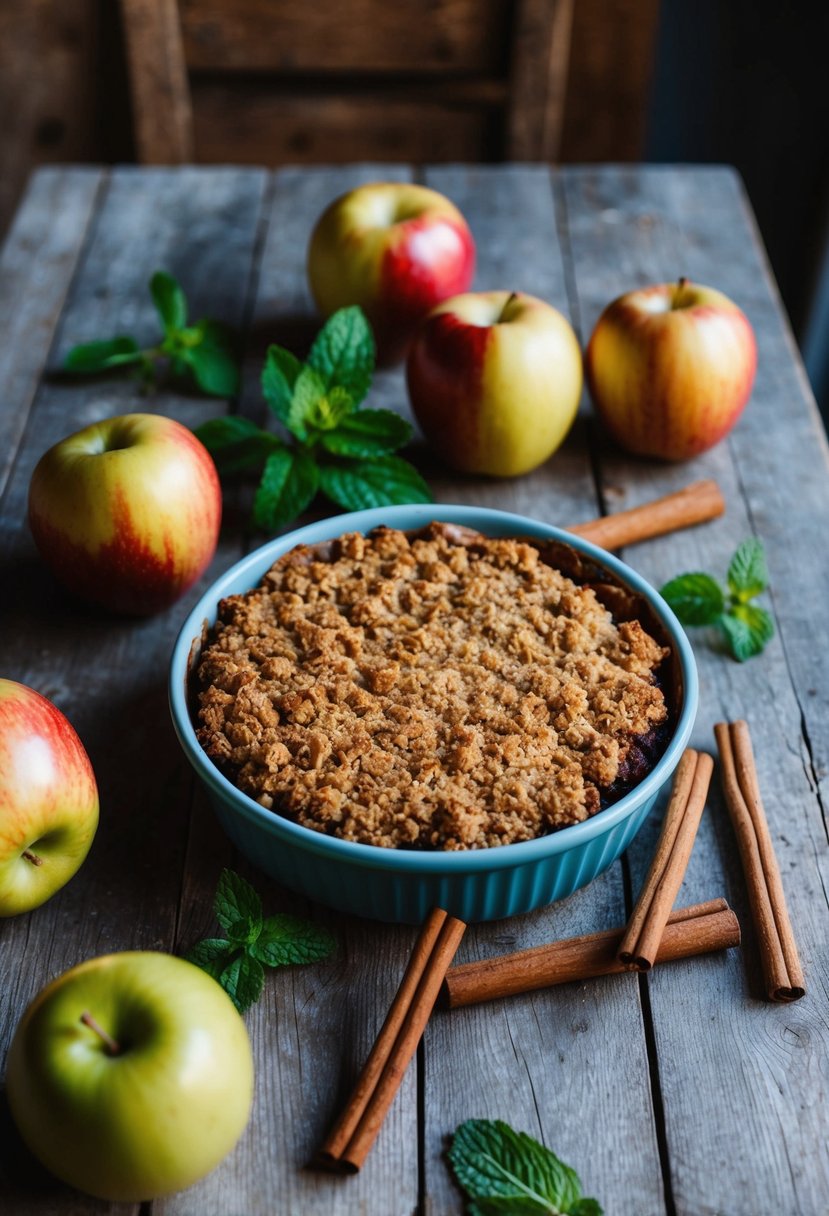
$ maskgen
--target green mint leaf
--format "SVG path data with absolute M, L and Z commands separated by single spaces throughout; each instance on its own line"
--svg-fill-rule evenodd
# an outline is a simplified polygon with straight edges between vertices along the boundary
M 332 454 L 350 457 L 368 457 L 391 454 L 411 439 L 413 428 L 407 420 L 388 410 L 362 409 L 343 419 L 336 428 L 320 436 L 320 442 Z
M 266 402 L 282 423 L 287 424 L 288 416 L 295 385 L 303 366 L 300 360 L 287 349 L 272 344 L 268 349 L 261 380 L 262 391 Z
M 159 270 L 154 273 L 149 284 L 150 292 L 165 333 L 181 329 L 187 324 L 187 302 L 183 291 L 175 279 L 169 273 Z
M 286 914 L 281 914 L 267 918 L 264 922 L 260 935 L 250 948 L 251 954 L 261 962 L 271 967 L 293 964 L 307 964 L 327 958 L 335 949 L 335 939 L 328 931 L 314 924 Z
M 242 952 L 220 973 L 219 982 L 230 997 L 240 1014 L 245 1012 L 260 999 L 264 985 L 264 971 L 262 965 L 248 953 Z
M 218 981 L 222 972 L 228 964 L 236 948 L 227 939 L 205 939 L 198 943 L 185 955 L 185 959 L 204 970 Z
M 355 408 L 353 399 L 348 391 L 340 386 L 334 386 L 314 402 L 309 409 L 306 419 L 306 426 L 320 432 L 329 432 L 338 426 Z
M 308 439 L 308 425 L 314 425 L 312 421 L 318 411 L 321 398 L 325 395 L 326 387 L 318 373 L 312 367 L 304 366 L 297 377 L 285 421 L 287 428 L 302 442 Z
M 267 458 L 261 482 L 255 497 L 253 515 L 255 525 L 262 530 L 271 531 L 292 521 L 307 507 L 316 495 L 320 482 L 320 471 L 310 454 L 304 451 L 285 447 L 274 451 Z
M 221 475 L 230 475 L 257 467 L 261 467 L 271 452 L 286 447 L 278 437 L 261 429 L 248 419 L 233 415 L 209 420 L 194 429 L 194 433 L 209 451 Z
M 239 387 L 239 369 L 233 348 L 233 340 L 228 330 L 217 322 L 203 320 L 182 335 L 185 340 L 179 354 L 192 372 L 199 388 L 207 394 L 225 398 L 235 396 Z M 187 341 L 190 334 L 194 337 Z
M 308 357 L 308 365 L 321 377 L 325 391 L 336 385 L 347 390 L 356 406 L 364 399 L 370 387 L 375 359 L 375 343 L 370 325 L 360 307 L 353 306 L 337 310 L 327 321 L 316 337 Z
M 578 1176 L 549 1150 L 525 1133 L 516 1132 L 503 1121 L 470 1120 L 458 1126 L 448 1156 L 458 1182 L 473 1202 L 469 1210 L 482 1216 L 498 1213 L 525 1213 L 529 1216 L 566 1216 L 570 1213 L 590 1213 L 591 1209 L 585 1209 Z M 602 1216 L 602 1210 L 594 1199 L 593 1214 Z
M 735 552 L 728 569 L 727 578 L 729 589 L 735 600 L 740 603 L 746 603 L 767 588 L 769 580 L 765 552 L 762 544 L 757 538 L 750 538 L 740 544 Z
M 725 610 L 725 601 L 723 593 L 717 582 L 710 575 L 694 572 L 681 575 L 671 580 L 662 587 L 660 593 L 676 614 L 682 625 L 709 625 L 717 622 Z
M 568 1210 L 567 1216 L 603 1216 L 603 1211 L 597 1200 L 590 1198 L 582 1198 L 573 1205 Z
M 226 868 L 221 873 L 214 901 L 214 912 L 219 923 L 229 934 L 234 933 L 234 940 L 241 940 L 242 926 L 247 924 L 251 929 L 258 925 L 257 932 L 262 928 L 262 905 L 260 897 L 251 885 L 237 873 Z
M 372 460 L 327 465 L 320 467 L 320 487 L 329 499 L 348 510 L 356 510 L 371 507 L 433 501 L 429 488 L 411 464 L 399 457 L 389 455 Z
M 725 632 L 731 653 L 736 660 L 743 662 L 761 653 L 774 634 L 774 622 L 770 614 L 761 607 L 750 604 L 738 604 L 722 617 L 721 624 Z
M 106 340 L 77 345 L 68 352 L 64 361 L 64 367 L 68 370 L 80 373 L 92 373 L 127 364 L 143 361 L 144 355 L 133 338 L 122 335 Z

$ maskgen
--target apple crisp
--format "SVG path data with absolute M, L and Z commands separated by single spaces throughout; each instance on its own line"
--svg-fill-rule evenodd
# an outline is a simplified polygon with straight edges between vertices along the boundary
M 322 546 L 296 548 L 279 558 L 255 590 L 224 599 L 197 668 L 199 742 L 235 785 L 263 805 L 310 829 L 381 847 L 453 850 L 488 847 L 532 839 L 588 818 L 643 778 L 665 746 L 670 714 L 658 673 L 669 653 L 635 616 L 636 597 L 566 545 L 516 539 L 492 539 L 453 525 L 433 524 L 414 535 L 382 527 L 369 535 L 347 534 Z

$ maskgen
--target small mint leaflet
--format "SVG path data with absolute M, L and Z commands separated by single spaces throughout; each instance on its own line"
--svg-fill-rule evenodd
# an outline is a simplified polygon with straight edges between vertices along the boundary
M 167 272 L 159 270 L 154 273 L 149 283 L 151 296 L 162 323 L 164 330 L 167 334 L 185 327 L 187 323 L 187 302 L 183 290 L 175 279 Z
M 306 508 L 316 495 L 320 482 L 320 472 L 311 455 L 306 450 L 285 448 L 273 452 L 267 459 L 263 476 L 254 501 L 254 521 L 257 527 L 266 531 L 271 531 L 290 522 Z
M 361 458 L 391 454 L 411 439 L 413 428 L 408 421 L 392 411 L 380 409 L 362 409 L 343 419 L 335 429 L 320 436 L 321 444 L 334 455 Z
M 416 469 L 402 458 L 389 455 L 372 460 L 361 460 L 321 466 L 320 471 L 320 487 L 330 499 L 347 510 L 356 510 L 379 506 L 433 501 L 429 489 Z
M 360 307 L 352 306 L 336 311 L 326 322 L 316 337 L 308 357 L 308 365 L 317 372 L 323 383 L 324 390 L 337 385 L 347 390 L 356 405 L 367 395 L 371 382 L 375 360 L 375 344 L 370 325 Z
M 122 334 L 111 339 L 77 345 L 69 350 L 64 361 L 64 366 L 68 370 L 80 373 L 91 373 L 127 364 L 139 362 L 145 357 L 133 338 Z
M 725 609 L 725 601 L 723 593 L 717 582 L 709 575 L 698 571 L 681 575 L 671 580 L 661 588 L 661 594 L 676 614 L 682 625 L 698 626 L 714 624 L 718 621 Z
M 731 653 L 737 661 L 744 662 L 761 653 L 774 634 L 774 622 L 770 614 L 763 608 L 750 604 L 738 604 L 722 617 L 721 624 L 726 636 Z
M 759 594 L 767 588 L 769 580 L 765 552 L 762 544 L 757 538 L 750 538 L 740 544 L 735 552 L 728 569 L 727 580 L 731 594 L 739 603 L 745 603 Z
M 300 360 L 285 348 L 272 344 L 268 349 L 261 379 L 262 392 L 268 405 L 282 423 L 287 425 L 288 416 L 295 385 L 303 366 Z
M 305 366 L 298 375 L 294 387 L 285 422 L 289 430 L 301 441 L 306 441 L 309 437 L 307 429 L 318 408 L 320 400 L 325 395 L 326 387 L 322 379 L 316 371 L 309 366 Z
M 292 964 L 304 964 L 323 960 L 331 954 L 335 947 L 335 938 L 324 929 L 314 924 L 286 914 L 280 914 L 266 919 L 257 940 L 251 945 L 251 953 L 263 963 L 271 967 Z
M 248 419 L 234 415 L 209 420 L 194 429 L 194 433 L 210 453 L 220 473 L 228 475 L 261 466 L 272 451 L 283 448 L 284 444 L 274 435 L 261 429 Z
M 204 939 L 195 946 L 184 956 L 186 960 L 201 968 L 217 980 L 229 962 L 232 955 L 236 948 L 225 939 Z
M 243 1013 L 260 999 L 264 986 L 264 971 L 260 963 L 248 953 L 241 953 L 220 973 L 219 982 L 235 1005 L 239 1013 Z
M 262 923 L 263 912 L 261 899 L 250 883 L 234 871 L 224 868 L 220 876 L 214 901 L 214 911 L 219 924 L 227 931 L 245 921 Z

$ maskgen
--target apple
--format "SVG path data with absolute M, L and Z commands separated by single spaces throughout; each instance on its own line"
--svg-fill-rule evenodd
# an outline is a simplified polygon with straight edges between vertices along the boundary
M 575 419 L 582 387 L 581 348 L 568 321 L 548 303 L 523 293 L 493 292 L 460 294 L 435 308 L 419 329 L 408 356 L 406 371 L 408 390 L 414 413 L 427 439 L 450 466 L 461 471 L 507 477 L 523 474 L 543 463 L 560 445 Z
M 120 613 L 144 615 L 166 608 L 188 589 L 204 571 L 215 552 L 221 517 L 221 493 L 217 472 L 209 453 L 189 429 L 169 418 L 147 414 L 129 414 L 100 421 L 64 439 L 46 452 L 35 468 L 29 488 L 29 524 L 38 549 L 59 580 L 81 598 Z
M 420 320 L 440 301 L 468 289 L 474 275 L 475 251 L 472 235 L 460 211 L 440 193 L 419 185 L 407 183 L 372 183 L 355 189 L 331 202 L 313 229 L 308 252 L 308 274 L 312 294 L 320 311 L 325 317 L 344 306 L 360 305 L 374 329 L 379 363 L 387 364 L 402 359 Z
M 87 855 L 98 824 L 99 801 L 95 778 L 88 756 L 68 719 L 48 700 L 30 688 L 9 679 L 0 679 L 0 917 L 8 917 L 37 908 L 73 877 Z
M 7 1096 L 14 1121 L 31 1151 L 55 1176 L 85 1192 L 107 1200 L 140 1202 L 188 1187 L 213 1169 L 234 1146 L 248 1122 L 253 1092 L 253 1062 L 247 1030 L 230 999 L 214 979 L 191 963 L 159 952 L 126 952 L 90 959 L 64 973 L 47 986 L 27 1008 L 15 1032 L 7 1061 Z
M 597 410 L 614 439 L 628 452 L 680 461 L 698 455 L 715 445 L 733 428 L 751 394 L 757 359 L 755 336 L 746 315 L 728 297 L 714 289 L 680 279 L 675 283 L 660 284 L 626 293 L 609 304 L 597 322 L 585 354 L 587 383 Z

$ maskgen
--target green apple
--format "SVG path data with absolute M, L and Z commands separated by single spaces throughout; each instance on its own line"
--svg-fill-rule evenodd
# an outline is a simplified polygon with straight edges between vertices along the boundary
M 66 717 L 48 700 L 34 690 L 12 680 L 0 679 L 0 918 L 32 910 L 47 900 L 75 874 L 89 852 L 98 824 L 99 802 L 94 772 L 82 743 Z
M 181 1190 L 210 1172 L 236 1144 L 249 1118 L 253 1089 L 253 1059 L 245 1025 L 226 993 L 208 974 L 186 961 L 158 952 L 125 952 L 88 960 L 55 979 L 30 1004 L 17 1027 L 8 1056 L 7 1093 L 13 1118 L 25 1142 L 46 1167 L 64 1181 L 92 1195 L 114 1201 L 143 1201 Z

